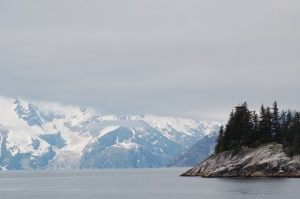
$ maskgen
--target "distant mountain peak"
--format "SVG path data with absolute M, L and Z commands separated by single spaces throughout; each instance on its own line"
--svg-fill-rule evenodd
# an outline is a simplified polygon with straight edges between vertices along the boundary
M 58 103 L 49 103 L 37 101 L 28 101 L 20 98 L 14 99 L 12 98 L 0 97 L 0 133 L 1 147 L 0 168 L 7 169 L 43 169 L 76 168 L 107 168 L 152 167 L 162 167 L 173 157 L 192 145 L 204 136 L 218 130 L 221 123 L 215 122 L 204 122 L 181 118 L 166 117 L 162 117 L 151 115 L 101 115 L 92 109 L 75 106 L 62 105 Z M 24 166 L 23 162 L 27 162 L 26 167 Z

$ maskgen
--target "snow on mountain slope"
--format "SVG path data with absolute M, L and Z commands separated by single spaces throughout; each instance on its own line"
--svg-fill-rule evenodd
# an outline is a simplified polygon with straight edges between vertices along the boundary
M 199 122 L 192 120 L 180 118 L 162 117 L 157 117 L 152 115 L 138 116 L 127 116 L 101 115 L 91 109 L 84 109 L 74 106 L 66 106 L 59 104 L 0 97 L 0 137 L 1 141 L 0 162 L 0 168 L 5 169 L 58 169 L 63 168 L 67 169 L 72 168 L 117 168 L 140 167 L 162 167 L 173 157 L 188 147 L 192 145 L 202 137 L 213 132 L 217 131 L 221 123 L 217 122 Z
M 21 106 L 23 111 L 28 114 L 29 108 L 27 104 L 25 106 L 20 104 L 16 103 L 16 100 L 11 99 L 3 100 L 3 98 L 0 98 L 1 101 L 0 106 L 1 111 L 0 116 L 1 125 L 0 129 L 5 132 L 9 131 L 9 134 L 7 134 L 6 143 L 6 147 L 13 157 L 15 155 L 18 153 L 26 153 L 35 152 L 34 155 L 40 155 L 49 151 L 47 149 L 50 145 L 39 138 L 38 135 L 43 133 L 42 129 L 37 126 L 30 126 L 24 119 L 20 118 L 25 115 L 17 115 L 17 108 Z M 37 140 L 41 143 L 38 149 L 34 149 L 34 147 L 32 144 L 32 140 Z
M 222 122 L 204 121 L 197 121 L 189 119 L 182 118 L 164 117 L 160 117 L 151 115 L 135 116 L 119 116 L 109 115 L 107 116 L 102 116 L 98 118 L 98 121 L 103 122 L 110 124 L 121 124 L 124 126 L 138 126 L 142 127 L 149 126 L 159 131 L 165 137 L 176 142 L 181 144 L 185 148 L 186 148 L 192 145 L 197 141 L 204 136 L 214 132 L 218 131 Z
M 184 145 L 190 146 L 196 142 L 198 140 L 204 136 L 210 134 L 219 130 L 221 123 L 219 122 L 198 122 L 193 120 L 182 118 L 160 117 L 146 115 L 145 117 L 141 118 L 140 119 L 144 121 L 152 127 L 160 131 L 166 137 L 170 139 L 180 143 Z M 189 141 L 189 137 L 197 138 L 197 140 L 193 140 Z

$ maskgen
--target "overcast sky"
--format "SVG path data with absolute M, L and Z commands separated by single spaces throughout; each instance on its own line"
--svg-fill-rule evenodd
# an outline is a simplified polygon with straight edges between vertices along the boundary
M 30 99 L 70 104 L 96 108 L 104 114 L 138 114 L 145 113 L 166 116 L 187 117 L 204 120 L 227 120 L 230 110 L 246 100 L 251 108 L 258 108 L 263 103 L 271 106 L 274 100 L 278 101 L 279 108 L 300 110 L 300 0 L 205 0 L 40 0 L 0 0 L 0 95 L 11 97 L 24 97 Z

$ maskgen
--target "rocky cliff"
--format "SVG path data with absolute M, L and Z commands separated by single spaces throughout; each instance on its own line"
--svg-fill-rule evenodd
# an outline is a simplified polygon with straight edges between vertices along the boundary
M 300 155 L 289 157 L 286 155 L 281 144 L 269 144 L 254 149 L 250 148 L 243 147 L 240 151 L 228 151 L 221 153 L 212 155 L 207 159 L 200 163 L 195 167 L 189 170 L 180 176 L 191 176 L 214 177 L 300 177 Z

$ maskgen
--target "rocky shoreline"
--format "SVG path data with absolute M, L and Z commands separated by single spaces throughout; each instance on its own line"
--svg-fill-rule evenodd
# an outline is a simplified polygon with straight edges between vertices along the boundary
M 256 148 L 250 148 L 244 147 L 239 151 L 226 151 L 218 154 L 214 154 L 193 168 L 182 174 L 181 176 L 191 176 L 214 177 L 247 177 L 251 178 L 260 177 L 293 177 L 297 178 L 300 177 L 300 154 L 292 157 L 288 157 L 285 153 L 281 144 L 276 144 L 272 143 Z

